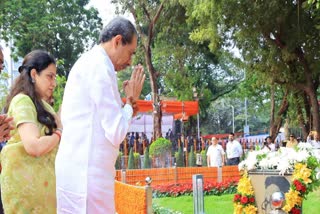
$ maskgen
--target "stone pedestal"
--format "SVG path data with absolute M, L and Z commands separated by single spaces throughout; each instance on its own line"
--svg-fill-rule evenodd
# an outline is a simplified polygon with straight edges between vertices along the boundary
M 285 193 L 289 191 L 291 180 L 291 175 L 293 174 L 286 174 L 283 176 L 279 175 L 279 171 L 269 170 L 254 170 L 248 172 L 248 176 L 250 177 L 251 181 L 255 194 L 256 206 L 257 204 L 258 212 L 260 214 L 269 214 L 273 209 L 272 205 L 271 204 L 271 195 L 275 192 L 281 191 L 281 192 Z

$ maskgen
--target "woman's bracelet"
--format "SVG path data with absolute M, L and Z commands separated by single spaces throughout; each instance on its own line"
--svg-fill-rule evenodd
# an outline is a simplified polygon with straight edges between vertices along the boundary
M 56 130 L 61 132 L 62 134 L 63 130 L 62 128 L 61 128 L 56 128 Z

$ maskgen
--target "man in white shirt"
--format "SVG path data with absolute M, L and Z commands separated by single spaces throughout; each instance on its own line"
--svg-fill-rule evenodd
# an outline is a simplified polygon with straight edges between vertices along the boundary
M 224 165 L 225 161 L 225 156 L 224 158 L 225 153 L 221 145 L 218 144 L 218 141 L 216 137 L 212 137 L 212 145 L 209 146 L 207 153 L 207 163 L 208 167 L 220 167 Z
M 234 140 L 234 133 L 230 133 L 229 136 L 229 140 L 226 147 L 227 159 L 227 165 L 237 165 L 240 163 L 240 159 L 243 153 L 243 150 L 241 144 L 236 140 Z
M 100 35 L 99 44 L 79 58 L 70 72 L 64 94 L 61 112 L 61 118 L 63 126 L 63 132 L 56 160 L 57 214 L 69 213 L 78 214 L 115 214 L 114 192 L 115 164 L 119 150 L 119 146 L 126 136 L 135 110 L 135 101 L 139 98 L 145 77 L 142 66 L 136 66 L 129 81 L 125 82 L 123 86 L 126 97 L 126 105 L 122 103 L 118 87 L 116 72 L 124 69 L 131 64 L 131 58 L 137 48 L 137 32 L 131 21 L 118 17 L 110 22 L 102 31 Z

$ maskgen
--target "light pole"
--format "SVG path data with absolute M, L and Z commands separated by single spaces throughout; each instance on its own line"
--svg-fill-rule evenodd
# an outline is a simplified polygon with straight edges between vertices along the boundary
M 197 137 L 199 141 L 200 139 L 200 126 L 199 115 L 199 111 L 198 109 L 197 116 Z M 199 101 L 198 96 L 198 94 L 195 87 L 193 87 L 193 98 L 197 101 Z
M 231 105 L 232 111 L 232 124 L 233 134 L 235 132 L 234 119 L 234 107 L 235 106 Z

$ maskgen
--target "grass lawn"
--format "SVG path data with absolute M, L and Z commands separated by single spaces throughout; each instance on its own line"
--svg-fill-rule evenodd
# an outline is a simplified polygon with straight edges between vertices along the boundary
M 205 208 L 205 213 L 208 214 L 233 214 L 233 195 L 223 195 L 221 196 L 205 196 L 204 200 Z M 154 203 L 162 207 L 168 208 L 172 210 L 179 211 L 185 214 L 193 214 L 193 200 L 192 196 L 181 196 L 176 198 L 169 197 L 163 198 L 157 198 L 153 199 L 153 203 Z M 307 200 L 304 200 L 303 205 L 303 213 L 310 214 L 320 213 L 320 189 L 309 194 Z

